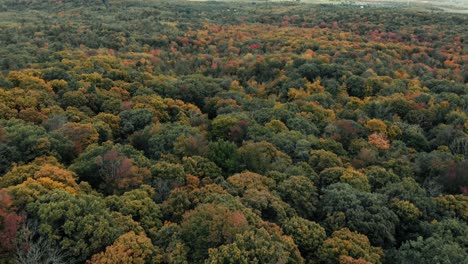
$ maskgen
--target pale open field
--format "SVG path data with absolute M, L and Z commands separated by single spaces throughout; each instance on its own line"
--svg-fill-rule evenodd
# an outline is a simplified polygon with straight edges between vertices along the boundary
M 323 4 L 345 4 L 369 6 L 377 6 L 398 7 L 416 10 L 435 11 L 443 11 L 457 13 L 463 13 L 468 14 L 468 0 L 451 0 L 447 1 L 427 0 L 301 0 L 300 3 Z M 215 0 L 214 1 L 231 2 L 297 2 L 294 0 Z M 191 1 L 213 1 L 213 0 L 188 0 Z

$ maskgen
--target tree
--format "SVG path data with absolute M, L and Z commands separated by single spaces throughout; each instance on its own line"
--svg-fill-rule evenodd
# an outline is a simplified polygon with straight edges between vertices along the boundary
M 419 237 L 415 240 L 405 242 L 394 254 L 394 260 L 400 263 L 426 263 L 430 262 L 443 263 L 465 263 L 468 256 L 468 254 L 465 249 L 468 235 L 468 226 L 463 222 L 453 219 L 449 219 L 432 225 L 431 227 L 433 234 L 427 238 Z
M 296 246 L 290 237 L 286 237 L 278 234 L 271 234 L 263 228 L 255 230 L 247 231 L 237 235 L 232 243 L 223 245 L 219 247 L 209 249 L 209 256 L 205 263 L 289 263 L 302 263 L 304 262 Z
M 468 257 L 465 250 L 459 245 L 451 241 L 449 241 L 435 237 L 431 237 L 427 239 L 420 237 L 415 241 L 411 241 L 407 242 L 401 247 L 397 257 L 399 263 L 405 264 L 414 263 L 419 264 L 431 262 L 444 263 L 463 263 Z
M 17 162 L 21 161 L 28 162 L 39 156 L 51 154 L 53 150 L 51 142 L 44 128 L 26 123 L 20 120 L 13 119 L 8 121 L 4 121 L 0 120 L 0 126 L 3 126 L 4 131 L 2 134 L 3 139 L 0 143 L 0 153 L 2 153 L 2 161 L 0 167 L 4 171 L 0 171 L 3 174 L 10 166 L 12 162 Z
M 230 133 L 232 128 L 239 120 L 236 118 L 228 116 L 218 116 L 218 117 L 214 119 L 212 123 L 211 122 L 210 136 L 212 139 L 223 140 L 229 140 L 230 138 Z
M 231 188 L 228 189 L 235 195 L 239 195 L 242 196 L 246 190 L 251 189 L 263 190 L 267 190 L 274 185 L 274 181 L 268 177 L 255 173 L 246 171 L 246 172 L 239 173 L 231 176 L 226 180 L 230 185 Z
M 99 174 L 103 181 L 100 189 L 106 190 L 106 193 L 116 193 L 131 189 L 139 186 L 150 178 L 150 172 L 148 168 L 142 168 L 135 166 L 133 160 L 121 154 L 116 149 L 112 149 L 102 154 L 104 155 L 96 157 L 96 162 L 99 168 Z
M 8 79 L 12 82 L 15 87 L 19 87 L 26 90 L 33 90 L 46 91 L 52 94 L 53 94 L 53 92 L 51 86 L 42 79 L 38 77 L 37 78 L 37 74 L 38 73 L 33 70 L 27 70 L 23 71 L 11 71 L 8 75 Z
M 383 188 L 378 192 L 386 195 L 389 200 L 396 198 L 396 199 L 409 201 L 422 211 L 423 217 L 429 219 L 434 218 L 435 210 L 436 210 L 434 202 L 430 198 L 425 190 L 412 178 L 407 177 L 396 183 L 391 183 L 387 184 L 385 188 Z
M 148 159 L 144 156 L 142 152 L 135 150 L 132 146 L 117 144 L 107 143 L 100 146 L 94 144 L 90 146 L 76 159 L 70 167 L 78 176 L 80 180 L 89 182 L 95 188 L 109 194 L 116 193 L 121 193 L 141 185 L 149 180 L 151 175 L 149 169 L 150 163 Z
M 328 124 L 324 129 L 324 134 L 328 137 L 332 139 L 342 143 L 344 146 L 348 146 L 352 140 L 358 138 L 364 134 L 364 130 L 361 125 L 352 120 L 336 120 Z
M 92 124 L 77 123 L 73 122 L 68 122 L 58 130 L 62 133 L 74 143 L 75 149 L 75 153 L 78 154 L 82 153 L 88 146 L 94 143 L 97 143 L 99 138 L 99 134 Z
M 86 261 L 91 255 L 100 251 L 106 246 L 112 244 L 116 238 L 125 233 L 130 231 L 141 232 L 142 228 L 129 217 L 116 212 L 111 212 L 105 205 L 103 199 L 96 196 L 87 194 L 75 195 L 60 190 L 56 190 L 39 197 L 37 201 L 28 205 L 27 211 L 31 218 L 37 220 L 39 225 L 39 235 L 44 238 L 58 243 L 60 247 L 70 256 L 70 261 Z
M 378 190 L 390 183 L 394 183 L 400 181 L 400 179 L 393 171 L 389 171 L 379 166 L 370 166 L 365 169 L 364 172 L 367 176 L 370 184 L 373 191 Z
M 332 184 L 340 182 L 342 183 L 346 183 L 357 189 L 364 191 L 370 191 L 370 187 L 367 176 L 359 171 L 356 170 L 351 167 L 347 168 L 337 167 L 333 167 L 324 170 L 319 174 L 321 187 L 323 188 Z
M 451 214 L 465 221 L 468 221 L 468 196 L 460 194 L 461 195 L 443 195 L 433 198 L 434 201 L 439 210 L 440 214 Z
M 121 122 L 121 130 L 124 136 L 129 135 L 137 131 L 142 129 L 151 123 L 153 119 L 153 114 L 150 110 L 146 109 L 133 109 L 129 110 L 122 111 L 119 115 Z
M 36 157 L 33 161 L 32 161 L 27 164 L 13 166 L 10 171 L 9 171 L 0 178 L 0 187 L 4 188 L 22 183 L 29 178 L 33 178 L 36 173 L 41 170 L 42 166 L 47 166 L 46 169 L 50 172 L 55 173 L 50 170 L 58 169 L 62 173 L 66 173 L 62 166 L 61 167 L 59 163 L 56 158 L 49 156 Z M 63 181 L 69 180 L 69 179 L 74 177 L 74 175 L 68 171 L 68 175 L 64 177 Z M 47 177 L 50 175 L 44 175 L 44 173 L 41 173 L 37 176 Z M 51 166 L 55 167 L 53 169 L 47 168 Z M 36 177 L 34 178 L 40 178 Z
M 155 197 L 155 190 L 147 185 L 142 185 L 140 188 L 129 191 L 119 196 L 114 195 L 106 197 L 105 200 L 108 207 L 113 211 L 119 212 L 126 216 L 130 216 L 134 221 L 139 223 L 143 228 L 147 235 L 153 238 L 158 230 L 162 225 L 162 214 L 160 206 L 154 202 L 153 197 Z
M 291 235 L 295 243 L 297 244 L 302 256 L 306 259 L 309 260 L 317 259 L 318 255 L 318 251 L 322 244 L 326 238 L 326 234 L 325 229 L 315 222 L 299 217 L 294 217 L 287 220 L 283 223 L 282 228 L 287 235 Z
M 24 223 L 18 233 L 16 238 L 16 242 L 15 261 L 20 264 L 39 263 L 61 264 L 66 262 L 67 257 L 66 253 L 59 249 L 55 243 L 43 237 L 38 234 L 38 229 L 37 225 L 33 222 L 29 221 L 28 223 Z
M 184 168 L 181 164 L 172 163 L 164 161 L 160 161 L 151 167 L 152 178 L 151 183 L 152 187 L 155 188 L 157 195 L 156 200 L 158 201 L 165 200 L 168 196 L 171 190 L 177 187 L 184 185 L 186 180 L 186 174 Z
M 181 232 L 183 240 L 190 249 L 189 254 L 194 261 L 200 261 L 206 258 L 208 254 L 208 249 L 216 247 L 226 243 L 232 243 L 234 240 L 236 235 L 246 231 L 249 225 L 246 218 L 241 211 L 233 211 L 223 206 L 215 204 L 206 204 L 199 206 L 193 210 L 188 212 L 184 215 L 184 219 L 181 224 Z
M 23 220 L 23 217 L 17 214 L 11 197 L 5 189 L 0 189 L 0 258 L 6 256 L 11 256 L 15 247 L 15 242 L 16 236 Z
M 174 144 L 174 151 L 179 157 L 190 156 L 201 156 L 205 155 L 208 149 L 207 145 L 208 143 L 206 139 L 200 134 L 193 135 L 183 135 L 177 138 Z
M 179 137 L 183 136 L 188 137 L 188 135 L 198 137 L 199 131 L 192 127 L 182 123 L 179 122 L 175 123 L 159 124 L 151 129 L 149 137 L 146 142 L 141 142 L 148 157 L 155 159 L 160 159 L 161 155 L 164 154 L 174 153 L 174 145 Z
M 320 172 L 324 170 L 325 169 L 332 167 L 340 167 L 343 165 L 341 160 L 335 153 L 321 149 L 322 150 L 311 150 L 310 153 L 309 163 L 315 171 Z
M 182 160 L 182 164 L 186 173 L 197 177 L 202 180 L 205 179 L 205 181 L 215 180 L 222 176 L 221 170 L 215 163 L 211 161 L 206 158 L 198 156 L 194 156 L 190 157 L 184 157 Z
M 14 197 L 15 205 L 22 210 L 25 208 L 28 203 L 32 203 L 40 196 L 56 189 L 60 189 L 70 193 L 76 193 L 80 191 L 80 187 L 76 181 L 76 176 L 73 172 L 66 169 L 53 157 L 45 156 L 47 157 L 38 157 L 30 163 L 23 165 L 14 167 L 0 179 L 0 186 L 6 187 L 11 195 Z
M 309 219 L 314 217 L 317 208 L 319 204 L 318 197 L 317 189 L 314 185 L 312 181 L 308 178 L 304 176 L 292 176 L 279 184 L 278 187 L 279 194 L 282 199 L 293 207 L 299 215 L 305 218 Z
M 214 142 L 209 142 L 208 149 L 207 158 L 214 162 L 218 166 L 222 169 L 224 175 L 231 175 L 231 174 L 239 171 L 240 161 L 240 155 L 237 146 L 229 141 L 219 140 Z
M 150 239 L 143 234 L 135 234 L 133 230 L 118 237 L 112 245 L 107 247 L 105 251 L 94 255 L 85 263 L 90 264 L 103 264 L 112 263 L 121 264 L 132 263 L 136 264 L 155 263 L 161 263 L 161 256 L 158 256 L 157 248 L 152 243 Z
M 276 149 L 272 144 L 265 141 L 256 143 L 250 142 L 244 144 L 239 150 L 242 162 L 245 164 L 245 168 L 254 172 L 263 174 L 270 170 L 285 171 L 283 170 L 292 164 L 291 158 L 284 153 Z
M 374 132 L 380 133 L 386 135 L 387 131 L 387 126 L 382 120 L 378 119 L 372 119 L 368 121 L 367 121 L 365 126 L 367 130 L 371 133 L 376 133 Z
M 336 231 L 329 238 L 325 240 L 319 251 L 319 257 L 320 263 L 336 263 L 342 260 L 342 256 L 346 256 L 358 259 L 363 259 L 371 263 L 382 263 L 381 259 L 383 255 L 383 250 L 378 247 L 373 247 L 366 236 L 349 230 L 348 228 L 343 228 Z
M 323 212 L 327 217 L 325 221 L 332 230 L 336 230 L 343 227 L 348 227 L 352 230 L 360 233 L 366 235 L 373 244 L 380 246 L 385 246 L 389 247 L 395 243 L 395 229 L 399 220 L 396 214 L 386 206 L 386 197 L 382 195 L 365 192 L 356 189 L 345 183 L 337 183 L 329 186 L 323 190 L 322 203 L 322 208 Z
M 365 89 L 371 87 L 366 87 L 365 83 L 365 79 L 361 77 L 353 75 L 346 82 L 346 87 L 348 92 L 350 96 L 353 96 L 361 98 L 372 95 L 372 90 Z
M 243 194 L 241 201 L 245 206 L 252 209 L 254 213 L 255 213 L 264 220 L 276 223 L 281 223 L 286 219 L 295 215 L 296 214 L 292 208 L 286 203 L 280 199 L 280 197 L 271 192 L 266 189 L 258 189 L 252 188 L 246 190 Z

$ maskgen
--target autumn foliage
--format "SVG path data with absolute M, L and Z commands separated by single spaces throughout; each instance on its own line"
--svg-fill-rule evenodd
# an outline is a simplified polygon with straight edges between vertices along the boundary
M 351 3 L 312 4 L 301 1 L 258 1 L 254 3 L 222 1 L 83 1 L 3 0 L 0 6 L 0 218 L 0 263 L 311 263 L 324 264 L 415 263 L 466 263 L 468 171 L 468 94 L 466 64 L 466 16 L 416 5 L 409 8 L 396 2 L 392 9 L 376 1 L 361 7 Z

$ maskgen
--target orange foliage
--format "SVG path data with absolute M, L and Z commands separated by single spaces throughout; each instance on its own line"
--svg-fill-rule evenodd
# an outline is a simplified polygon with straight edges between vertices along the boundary
M 383 134 L 379 133 L 374 133 L 368 136 L 369 143 L 373 144 L 375 146 L 380 149 L 387 149 L 390 147 L 390 143 L 389 142 Z

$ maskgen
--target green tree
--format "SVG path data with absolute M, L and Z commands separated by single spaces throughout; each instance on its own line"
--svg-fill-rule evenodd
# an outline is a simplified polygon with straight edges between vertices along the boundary
M 318 198 L 318 194 L 317 189 L 313 183 L 310 179 L 304 176 L 293 176 L 281 182 L 278 186 L 279 196 L 286 202 L 291 205 L 291 207 L 295 209 L 298 214 L 303 217 L 309 219 L 314 217 L 317 208 L 319 204 Z
M 218 166 L 223 170 L 223 175 L 227 176 L 233 174 L 231 173 L 239 172 L 240 160 L 240 155 L 237 146 L 233 143 L 227 141 L 221 140 L 216 141 L 208 143 L 208 149 L 207 158 L 214 162 Z
M 151 181 L 151 185 L 156 191 L 156 200 L 160 201 L 166 199 L 172 189 L 184 185 L 186 181 L 186 174 L 184 168 L 181 164 L 172 163 L 164 161 L 160 161 L 151 167 L 152 178 Z
M 356 170 L 351 167 L 347 168 L 337 167 L 333 167 L 324 170 L 319 174 L 321 187 L 323 188 L 332 184 L 340 182 L 342 183 L 346 183 L 357 189 L 364 191 L 370 191 L 370 187 L 367 176 L 359 171 Z
M 291 235 L 294 241 L 297 245 L 303 257 L 308 260 L 312 260 L 317 259 L 318 255 L 318 251 L 322 244 L 326 238 L 326 234 L 325 229 L 315 222 L 299 217 L 294 217 L 287 220 L 283 223 L 282 228 L 287 235 Z
M 220 168 L 213 162 L 204 157 L 198 156 L 193 156 L 191 157 L 184 157 L 182 160 L 182 164 L 186 173 L 197 177 L 203 180 L 204 179 L 208 180 L 209 179 L 214 180 L 222 176 L 222 172 Z
M 93 254 L 99 252 L 106 246 L 112 244 L 117 237 L 129 231 L 142 232 L 142 228 L 135 222 L 131 218 L 116 212 L 111 212 L 106 206 L 103 199 L 93 195 L 84 194 L 80 195 L 75 195 L 59 190 L 57 190 L 42 196 L 35 202 L 28 205 L 27 211 L 32 219 L 36 219 L 39 223 L 39 234 L 50 240 L 57 242 L 60 246 L 70 257 L 70 261 L 84 261 Z
M 113 211 L 119 212 L 126 216 L 130 216 L 135 221 L 141 225 L 148 236 L 154 237 L 157 231 L 162 225 L 162 213 L 159 205 L 154 202 L 153 197 L 155 197 L 155 190 L 147 185 L 142 185 L 140 188 L 126 192 L 120 196 L 113 195 L 105 198 L 107 206 Z
M 364 172 L 367 176 L 369 180 L 369 184 L 370 184 L 373 191 L 378 190 L 390 183 L 394 183 L 400 181 L 400 179 L 393 171 L 389 171 L 379 166 L 370 166 L 365 169 Z
M 466 250 L 466 246 L 468 234 L 468 226 L 463 222 L 454 219 L 450 219 L 441 222 L 432 224 L 432 235 L 425 238 L 421 237 L 421 236 L 414 240 L 408 241 L 402 244 L 391 260 L 397 261 L 399 263 L 443 263 L 465 263 L 468 258 L 468 254 Z
M 314 150 L 310 151 L 310 154 L 309 163 L 315 171 L 320 172 L 324 170 L 325 169 L 333 167 L 340 167 L 343 165 L 341 160 L 335 153 L 321 149 L 322 150 Z
M 259 173 L 265 173 L 270 170 L 284 171 L 292 163 L 291 158 L 284 153 L 276 149 L 272 144 L 265 141 L 256 143 L 250 142 L 244 144 L 239 150 L 241 158 L 243 164 L 245 164 L 245 168 L 254 172 Z
M 121 130 L 124 135 L 129 135 L 137 131 L 142 129 L 151 123 L 153 119 L 153 114 L 150 110 L 144 109 L 132 109 L 123 111 L 118 115 L 121 120 Z
M 382 195 L 365 192 L 356 189 L 345 183 L 337 183 L 329 186 L 323 190 L 322 203 L 322 208 L 323 212 L 327 217 L 326 221 L 333 230 L 343 227 L 349 227 L 351 230 L 356 231 L 367 236 L 372 243 L 379 246 L 385 246 L 389 247 L 395 243 L 395 229 L 399 220 L 396 214 L 386 206 L 386 197 Z M 340 214 L 344 219 L 339 218 Z

